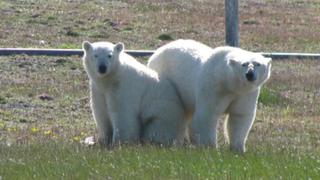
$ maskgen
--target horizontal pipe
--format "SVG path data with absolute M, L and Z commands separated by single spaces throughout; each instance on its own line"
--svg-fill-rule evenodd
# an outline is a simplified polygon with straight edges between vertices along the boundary
M 81 49 L 43 49 L 23 48 L 0 48 L 0 56 L 18 55 L 25 54 L 23 55 L 38 56 L 74 56 L 72 55 L 82 56 L 83 54 L 83 50 Z M 152 55 L 154 51 L 142 50 L 126 50 L 125 52 L 135 57 L 141 57 L 150 56 Z
M 17 55 L 22 54 L 34 56 L 42 56 L 40 55 L 47 56 L 68 56 L 77 55 L 81 56 L 83 55 L 83 51 L 80 49 L 45 49 L 27 48 L 0 48 L 0 56 Z
M 135 57 L 145 57 L 150 56 L 156 51 L 150 50 L 125 50 L 125 52 Z
M 261 54 L 266 57 L 271 57 L 273 59 L 320 59 L 320 54 L 312 53 L 286 53 L 270 52 L 266 53 L 262 52 Z
M 22 48 L 0 48 L 0 56 L 4 56 L 15 55 L 23 54 L 33 56 L 41 55 L 44 56 L 70 56 L 74 55 L 81 56 L 83 55 L 83 50 L 81 49 L 44 49 Z M 310 53 L 289 53 L 267 52 L 261 52 L 261 54 L 267 57 L 271 57 L 273 59 L 320 59 L 320 54 Z M 151 56 L 154 52 L 155 51 L 149 50 L 126 50 L 127 53 L 135 57 L 144 57 Z

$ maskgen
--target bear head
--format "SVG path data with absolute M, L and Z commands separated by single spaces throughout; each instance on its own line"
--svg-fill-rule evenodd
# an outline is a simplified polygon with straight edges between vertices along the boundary
M 248 86 L 258 87 L 265 83 L 269 78 L 271 73 L 271 63 L 272 59 L 271 58 L 267 58 L 263 56 L 259 53 L 255 53 L 247 51 L 241 49 L 237 49 L 235 50 L 230 52 L 227 56 L 227 60 L 233 71 L 236 75 L 239 82 Z
M 83 60 L 84 66 L 89 76 L 97 78 L 102 78 L 109 75 L 116 70 L 120 62 L 119 61 L 119 56 L 122 51 L 123 51 L 124 47 L 123 43 L 120 42 L 114 45 L 114 44 L 107 42 L 99 42 L 91 43 L 87 41 L 84 41 L 82 45 L 83 47 L 84 53 Z

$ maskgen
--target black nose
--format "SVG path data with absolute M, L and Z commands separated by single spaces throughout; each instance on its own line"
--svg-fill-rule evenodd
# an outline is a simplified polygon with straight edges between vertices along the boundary
M 103 74 L 106 73 L 107 67 L 106 65 L 99 65 L 98 69 L 99 73 Z
M 253 70 L 249 70 L 245 75 L 248 81 L 255 81 L 256 80 L 256 76 Z

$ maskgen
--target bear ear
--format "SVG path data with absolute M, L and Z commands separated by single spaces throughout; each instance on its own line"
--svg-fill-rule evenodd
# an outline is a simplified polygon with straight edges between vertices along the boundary
M 120 53 L 124 48 L 124 44 L 121 42 L 120 42 L 116 44 L 114 48 L 114 50 Z
M 265 58 L 266 61 L 268 65 L 270 65 L 272 61 L 272 58 Z
M 233 66 L 238 62 L 234 59 L 230 58 L 229 60 L 229 64 Z
M 270 70 L 271 66 L 272 58 L 267 58 L 268 69 Z
M 267 62 L 267 63 L 271 63 L 272 62 L 272 58 L 265 58 Z
M 90 42 L 86 41 L 85 40 L 82 44 L 83 49 L 86 51 L 88 51 L 92 49 L 92 46 Z

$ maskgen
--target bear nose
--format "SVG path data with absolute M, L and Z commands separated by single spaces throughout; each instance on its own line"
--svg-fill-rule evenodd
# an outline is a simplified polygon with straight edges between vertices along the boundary
M 99 73 L 103 74 L 106 73 L 107 68 L 106 65 L 102 65 L 104 64 L 100 65 L 99 65 L 98 69 Z
M 251 70 L 247 71 L 247 73 L 245 75 L 248 81 L 252 81 L 251 82 L 256 80 L 256 76 L 253 70 Z

